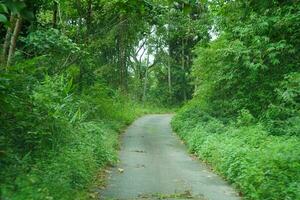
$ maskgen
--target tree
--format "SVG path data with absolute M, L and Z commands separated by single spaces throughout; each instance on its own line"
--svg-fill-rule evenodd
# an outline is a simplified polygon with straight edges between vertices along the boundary
M 6 35 L 4 40 L 2 58 L 2 64 L 4 64 L 8 67 L 10 65 L 14 56 L 16 45 L 21 28 L 23 20 L 24 19 L 25 19 L 29 20 L 33 18 L 33 15 L 31 11 L 27 9 L 26 4 L 25 2 L 21 1 L 14 1 L 6 0 L 8 1 L 4 1 L 4 3 L 0 3 L 0 6 L 5 13 L 10 14 L 10 23 L 7 28 Z M 7 18 L 4 18 L 3 22 L 5 22 Z M 0 9 L 0 13 L 1 15 L 1 11 Z

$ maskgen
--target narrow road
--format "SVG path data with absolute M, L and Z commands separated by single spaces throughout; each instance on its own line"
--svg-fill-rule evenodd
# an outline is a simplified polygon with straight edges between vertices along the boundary
M 192 158 L 187 152 L 186 148 L 172 131 L 170 126 L 170 122 L 172 115 L 147 115 L 135 121 L 127 130 L 122 139 L 122 145 L 120 153 L 120 164 L 113 169 L 108 178 L 108 184 L 106 189 L 101 191 L 102 199 L 108 200 L 109 199 L 127 200 L 136 199 L 187 199 L 210 200 L 236 200 L 240 199 L 231 187 L 217 175 L 213 173 L 201 162 Z

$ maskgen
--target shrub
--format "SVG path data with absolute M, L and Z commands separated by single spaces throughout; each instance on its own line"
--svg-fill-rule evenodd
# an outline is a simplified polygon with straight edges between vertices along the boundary
M 245 199 L 250 199 L 254 200 L 263 199 L 275 200 L 282 199 L 300 199 L 300 142 L 299 137 L 293 136 L 271 136 L 262 124 L 252 123 L 252 118 L 247 111 L 242 111 L 237 123 L 225 124 L 215 118 L 209 117 L 195 106 L 190 104 L 181 110 L 172 121 L 172 125 L 174 129 L 187 144 L 190 151 L 197 155 L 202 159 L 210 164 L 215 170 L 226 178 L 229 182 L 234 184 L 243 194 Z
M 1 125 L 1 130 L 5 131 L 0 138 L 1 150 L 4 154 L 0 160 L 1 169 L 0 176 L 1 198 L 18 200 L 29 199 L 86 199 L 86 191 L 97 171 L 102 167 L 117 160 L 116 151 L 118 144 L 118 133 L 123 126 L 130 123 L 138 116 L 140 111 L 134 102 L 103 85 L 97 84 L 86 89 L 80 95 L 76 92 L 72 79 L 65 75 L 48 76 L 37 78 L 33 75 L 29 76 L 25 79 L 18 79 L 19 76 L 12 72 L 7 79 L 0 79 L 0 86 L 5 89 L 1 93 L 2 98 L 0 101 L 6 103 L 1 105 L 1 121 L 7 122 Z M 33 80 L 28 82 L 28 77 Z

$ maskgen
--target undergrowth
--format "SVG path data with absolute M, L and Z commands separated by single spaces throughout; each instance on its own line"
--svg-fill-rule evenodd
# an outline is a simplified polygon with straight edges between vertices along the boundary
M 21 67 L 1 75 L 0 83 L 1 88 L 0 109 L 1 117 L 0 156 L 0 186 L 1 190 L 0 199 L 19 200 L 29 199 L 40 200 L 62 199 L 66 200 L 83 199 L 88 199 L 88 189 L 98 171 L 105 166 L 116 162 L 117 158 L 116 152 L 118 145 L 118 136 L 121 130 L 139 116 L 152 112 L 161 111 L 153 105 L 150 109 L 113 90 L 102 84 L 95 84 L 78 93 L 71 76 L 65 73 L 60 75 L 48 76 L 48 75 L 40 77 L 38 69 L 34 74 L 30 69 L 31 75 L 25 76 L 17 71 L 25 73 L 30 66 L 26 65 L 26 69 Z
M 191 153 L 195 154 L 201 159 L 210 164 L 212 168 L 224 177 L 241 191 L 245 199 L 260 200 L 262 199 L 267 200 L 293 200 L 300 199 L 300 141 L 298 136 L 274 136 L 269 133 L 263 124 L 251 122 L 253 118 L 248 114 L 243 111 L 236 121 L 229 122 L 225 123 L 211 116 L 205 112 L 198 106 L 196 101 L 192 101 L 181 110 L 177 114 L 172 121 L 173 128 L 186 143 Z

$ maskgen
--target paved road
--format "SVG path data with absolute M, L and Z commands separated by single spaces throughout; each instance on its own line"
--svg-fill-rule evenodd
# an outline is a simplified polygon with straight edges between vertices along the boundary
M 120 153 L 120 164 L 113 169 L 109 176 L 107 188 L 101 192 L 101 199 L 116 199 L 120 200 L 143 199 L 196 199 L 201 200 L 205 199 L 212 200 L 236 200 L 240 199 L 229 185 L 219 177 L 213 173 L 202 163 L 190 157 L 185 147 L 171 130 L 170 123 L 172 115 L 147 115 L 135 121 L 127 130 L 122 139 L 122 147 Z

